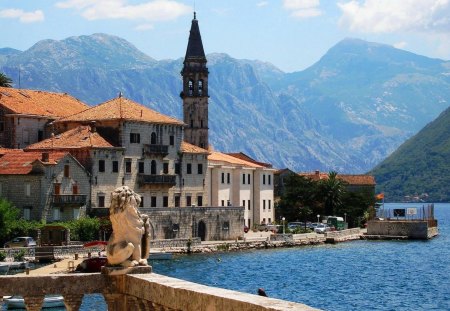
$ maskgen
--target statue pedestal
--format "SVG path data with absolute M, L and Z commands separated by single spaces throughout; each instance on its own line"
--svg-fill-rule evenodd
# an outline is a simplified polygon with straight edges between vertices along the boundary
M 115 275 L 136 274 L 147 274 L 152 272 L 152 267 L 150 266 L 145 266 L 125 267 L 113 267 L 103 266 L 101 270 L 101 273 L 105 275 L 111 275 L 111 276 Z

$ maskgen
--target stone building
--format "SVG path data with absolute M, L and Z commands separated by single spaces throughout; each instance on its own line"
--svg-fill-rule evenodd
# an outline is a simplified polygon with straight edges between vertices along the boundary
M 0 158 L 0 196 L 12 202 L 21 212 L 23 218 L 30 220 L 45 220 L 52 221 L 76 219 L 85 213 L 90 193 L 90 175 L 84 168 L 73 156 L 66 152 L 24 152 L 20 150 L 7 150 L 3 149 Z
M 75 98 L 67 94 L 38 91 L 31 90 L 0 87 L 0 146 L 7 148 L 23 148 L 50 136 L 52 131 L 48 126 L 49 123 L 61 117 L 67 116 L 85 110 L 88 106 Z

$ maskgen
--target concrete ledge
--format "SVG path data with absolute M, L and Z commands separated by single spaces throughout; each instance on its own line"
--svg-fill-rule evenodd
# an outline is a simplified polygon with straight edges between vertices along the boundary
M 244 293 L 213 287 L 206 286 L 160 275 L 153 273 L 146 275 L 125 275 L 125 283 L 123 287 L 128 295 L 154 303 L 174 310 L 197 311 L 205 310 L 212 311 L 229 311 L 233 310 L 246 311 L 297 310 L 302 311 L 319 310 L 306 305 Z

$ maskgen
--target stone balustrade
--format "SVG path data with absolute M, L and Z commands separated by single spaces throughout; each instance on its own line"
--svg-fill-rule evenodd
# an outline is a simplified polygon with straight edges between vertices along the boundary
M 306 305 L 234 291 L 206 286 L 160 275 L 154 273 L 142 274 L 109 275 L 96 273 L 98 274 L 64 274 L 37 276 L 26 275 L 22 276 L 0 276 L 0 297 L 11 295 L 19 295 L 23 296 L 28 311 L 40 311 L 45 295 L 52 294 L 59 294 L 63 296 L 67 311 L 75 311 L 80 308 L 84 294 L 101 293 L 105 298 L 109 311 L 136 310 L 176 310 L 197 311 L 201 310 L 218 311 L 238 310 L 243 311 L 288 310 L 317 310 Z

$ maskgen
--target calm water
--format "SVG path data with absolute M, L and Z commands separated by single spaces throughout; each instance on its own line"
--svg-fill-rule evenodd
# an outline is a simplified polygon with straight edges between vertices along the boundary
M 189 256 L 180 256 L 171 261 L 152 261 L 153 269 L 157 273 L 208 285 L 250 293 L 254 293 L 262 286 L 270 297 L 299 302 L 325 310 L 450 310 L 450 204 L 436 204 L 436 217 L 439 222 L 439 236 L 429 241 L 357 241 L 332 245 L 313 246 L 293 248 L 250 251 L 234 253 L 196 254 Z M 97 295 L 84 298 L 81 310 L 107 310 L 102 296 Z M 390 207 L 421 206 L 419 203 L 405 205 L 389 205 Z

